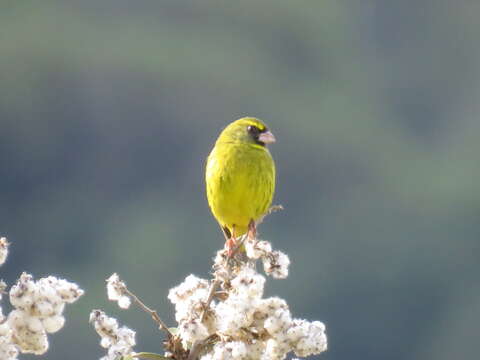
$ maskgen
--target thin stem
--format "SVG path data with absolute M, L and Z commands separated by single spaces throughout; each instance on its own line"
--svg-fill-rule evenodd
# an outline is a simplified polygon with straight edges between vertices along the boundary
M 200 321 L 203 322 L 207 313 L 209 307 L 215 295 L 217 289 L 221 283 L 221 280 L 216 276 L 213 282 L 210 287 L 208 295 L 200 317 Z M 196 360 L 203 343 L 202 341 L 195 341 L 192 345 L 191 349 L 188 356 L 187 360 Z M 238 249 L 236 248 L 234 251 Z
M 169 338 L 174 336 L 173 335 L 172 333 L 169 329 L 159 316 L 156 310 L 151 309 L 146 305 L 134 294 L 126 287 L 124 289 L 125 293 L 129 295 L 140 308 L 146 312 L 149 313 L 153 320 L 158 324 L 160 329 L 166 332 Z
M 221 280 L 217 278 L 216 277 L 210 288 L 202 313 L 200 317 L 200 321 L 203 322 L 205 318 L 207 311 L 210 306 L 210 305 L 213 300 L 216 291 L 221 282 Z

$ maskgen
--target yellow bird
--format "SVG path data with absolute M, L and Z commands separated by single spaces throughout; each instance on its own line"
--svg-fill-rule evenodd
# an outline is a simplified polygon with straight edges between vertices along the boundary
M 220 134 L 207 160 L 206 169 L 206 192 L 209 206 L 214 216 L 220 225 L 227 240 L 226 245 L 230 255 L 235 245 L 235 239 L 251 230 L 253 237 L 256 232 L 256 221 L 266 214 L 271 204 L 275 188 L 275 165 L 271 155 L 266 145 L 275 141 L 274 136 L 260 119 L 245 117 L 230 123 Z

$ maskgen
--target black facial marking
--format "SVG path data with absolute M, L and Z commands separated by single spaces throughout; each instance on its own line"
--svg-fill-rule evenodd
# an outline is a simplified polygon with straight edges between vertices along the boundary
M 255 135 L 260 133 L 261 131 L 258 127 L 253 125 L 249 125 L 247 128 L 247 130 L 250 134 Z
M 265 132 L 269 130 L 266 127 L 262 130 L 257 127 L 258 126 L 253 125 L 249 125 L 247 128 L 248 133 L 252 136 L 253 139 L 258 145 L 265 146 L 265 145 L 266 144 L 259 140 L 259 136 L 260 134 Z

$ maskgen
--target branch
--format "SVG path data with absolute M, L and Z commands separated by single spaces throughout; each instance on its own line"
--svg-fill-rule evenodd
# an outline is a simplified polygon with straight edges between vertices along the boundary
M 133 300 L 139 307 L 150 315 L 154 321 L 158 324 L 160 329 L 166 332 L 169 338 L 173 337 L 172 333 L 166 325 L 161 319 L 158 314 L 156 310 L 151 309 L 146 305 L 134 294 L 125 286 L 124 290 Z

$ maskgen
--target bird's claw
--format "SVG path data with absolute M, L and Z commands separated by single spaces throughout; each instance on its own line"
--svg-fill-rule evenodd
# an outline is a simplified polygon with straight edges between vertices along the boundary
M 236 240 L 234 238 L 230 238 L 229 240 L 228 238 L 225 244 L 225 248 L 227 249 L 227 254 L 228 258 L 231 258 L 234 254 L 237 244 Z

